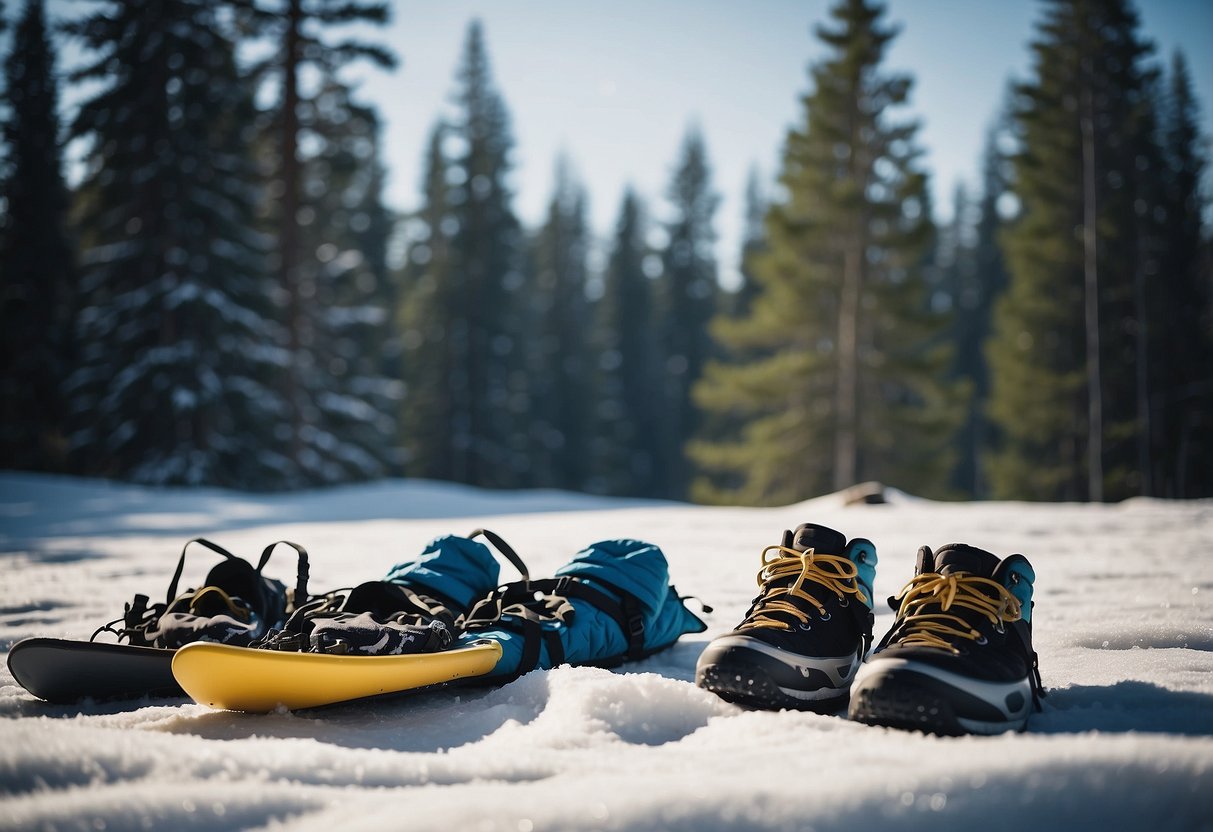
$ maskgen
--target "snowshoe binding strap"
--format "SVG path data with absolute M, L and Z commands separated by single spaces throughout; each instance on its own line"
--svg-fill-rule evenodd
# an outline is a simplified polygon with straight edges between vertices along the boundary
M 633 594 L 596 577 L 593 584 L 576 576 L 565 575 L 558 578 L 519 581 L 501 586 L 475 605 L 461 623 L 465 632 L 494 629 L 503 629 L 518 633 L 523 637 L 523 652 L 517 671 L 505 681 L 511 681 L 536 668 L 541 658 L 540 645 L 546 646 L 552 667 L 564 663 L 564 650 L 556 628 L 571 625 L 576 613 L 572 600 L 583 601 L 605 613 L 616 622 L 627 643 L 626 649 L 620 654 L 601 658 L 592 664 L 607 667 L 642 658 L 650 653 L 645 647 L 646 631 L 642 604 Z
M 519 572 L 524 582 L 530 580 L 528 568 L 516 551 L 497 534 L 487 529 L 479 528 L 468 534 L 468 539 L 474 539 L 478 536 L 482 536 L 492 544 Z
M 288 599 L 288 613 L 309 602 L 308 587 L 310 572 L 309 557 L 306 548 L 299 544 L 286 540 L 282 540 L 269 544 L 263 551 L 255 571 L 260 574 L 268 562 L 275 548 L 280 545 L 285 545 L 294 549 L 298 555 L 296 579 L 296 584 Z
M 165 606 L 170 605 L 177 597 L 178 586 L 183 573 L 186 555 L 190 545 L 196 543 L 205 547 L 222 556 L 229 561 L 242 561 L 242 559 L 215 543 L 204 538 L 194 538 L 185 543 L 172 578 L 170 582 L 166 596 Z M 257 568 L 258 574 L 268 558 L 268 554 L 266 554 Z
M 156 629 L 158 622 L 177 596 L 177 590 L 184 568 L 186 554 L 191 544 L 197 543 L 221 555 L 227 560 L 241 560 L 222 547 L 204 538 L 194 538 L 184 544 L 167 592 L 165 602 L 148 605 L 149 596 L 137 593 L 132 602 L 127 603 L 122 617 L 99 627 L 90 637 L 90 641 L 95 640 L 103 631 L 115 634 L 121 643 L 124 639 L 133 646 L 153 646 L 153 641 L 148 635 Z M 114 628 L 120 621 L 124 625 L 120 628 Z
M 436 598 L 391 582 L 371 581 L 352 588 L 338 590 L 313 599 L 295 610 L 280 630 L 274 630 L 253 645 L 258 648 L 290 652 L 314 652 L 386 655 L 408 652 L 430 652 L 450 646 L 456 629 L 456 617 L 447 604 Z
M 306 548 L 290 541 L 277 541 L 264 548 L 256 567 L 206 538 L 193 538 L 184 545 L 172 576 L 164 602 L 148 605 L 148 596 L 139 594 L 126 606 L 123 617 L 100 627 L 92 635 L 93 641 L 103 632 L 112 632 L 122 641 L 137 646 L 176 647 L 198 638 L 229 643 L 244 643 L 282 620 L 296 605 L 306 601 L 309 564 Z M 187 554 L 195 543 L 223 557 L 209 572 L 201 588 L 178 593 Z M 281 583 L 265 577 L 262 573 L 276 547 L 282 544 L 290 546 L 298 553 L 297 583 L 290 599 Z M 208 624 L 206 618 L 217 619 Z

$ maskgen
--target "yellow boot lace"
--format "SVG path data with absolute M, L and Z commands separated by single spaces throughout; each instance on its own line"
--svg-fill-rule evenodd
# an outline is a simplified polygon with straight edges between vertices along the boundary
M 868 599 L 857 584 L 858 568 L 846 557 L 817 553 L 812 549 L 802 552 L 780 545 L 773 545 L 765 548 L 761 554 L 762 566 L 757 575 L 758 587 L 767 587 L 773 581 L 796 575 L 795 581 L 787 587 L 769 588 L 738 629 L 765 627 L 787 630 L 794 629 L 791 623 L 771 616 L 776 613 L 788 614 L 804 625 L 809 621 L 809 615 L 787 599 L 799 598 L 813 605 L 821 616 L 826 616 L 826 610 L 821 602 L 803 589 L 804 582 L 809 581 L 822 585 L 843 600 L 850 594 L 867 604 Z
M 896 641 L 903 645 L 918 645 L 946 649 L 957 655 L 960 651 L 948 641 L 949 636 L 984 643 L 984 636 L 961 617 L 946 612 L 954 607 L 977 611 L 1002 631 L 1005 625 L 1021 618 L 1021 605 L 1018 599 L 1000 584 L 992 580 L 964 573 L 946 575 L 926 573 L 912 579 L 895 597 L 901 601 L 897 618 L 899 622 L 907 619 L 905 633 Z M 941 612 L 922 612 L 927 606 L 937 606 Z M 994 597 L 982 589 L 994 591 Z
M 249 611 L 237 605 L 223 589 L 215 586 L 207 586 L 195 592 L 187 607 L 191 614 L 196 614 L 202 605 L 201 600 L 209 596 L 218 596 L 222 603 L 236 620 L 247 623 L 249 619 Z

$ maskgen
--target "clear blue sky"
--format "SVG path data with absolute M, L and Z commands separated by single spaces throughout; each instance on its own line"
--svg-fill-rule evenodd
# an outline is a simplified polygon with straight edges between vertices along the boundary
M 556 155 L 566 152 L 590 192 L 593 229 L 603 239 L 611 232 L 625 185 L 630 182 L 647 198 L 656 219 L 664 214 L 664 194 L 686 126 L 694 120 L 703 127 L 721 204 L 717 217 L 719 260 L 727 281 L 735 274 L 745 178 L 755 164 L 767 181 L 774 178 L 786 129 L 803 118 L 800 98 L 807 90 L 807 66 L 825 53 L 810 29 L 827 17 L 828 1 L 760 0 L 615 0 L 605 3 L 480 0 L 400 0 L 391 27 L 379 36 L 402 56 L 403 66 L 393 75 L 367 73 L 362 92 L 383 110 L 391 177 L 389 203 L 404 210 L 417 206 L 424 139 L 439 113 L 449 109 L 454 74 L 468 21 L 478 17 L 483 22 L 494 75 L 511 113 L 516 141 L 514 185 L 517 211 L 528 224 L 538 223 L 550 196 Z M 1029 43 L 1042 5 L 1028 0 L 891 0 L 888 18 L 903 28 L 888 54 L 887 68 L 912 73 L 917 81 L 907 114 L 922 120 L 920 143 L 925 147 L 939 217 L 951 214 L 951 193 L 960 181 L 974 183 L 984 137 L 1010 76 L 1025 77 L 1030 69 Z M 1213 3 L 1206 0 L 1138 0 L 1144 32 L 1168 61 L 1176 46 L 1185 50 L 1200 99 L 1206 134 L 1213 125 Z
M 550 194 L 557 155 L 565 152 L 590 193 L 593 229 L 600 239 L 608 239 L 625 185 L 631 183 L 646 198 L 655 219 L 664 217 L 664 194 L 687 124 L 697 122 L 704 131 L 721 205 L 717 215 L 718 257 L 726 283 L 736 274 L 744 183 L 750 167 L 757 166 L 766 182 L 774 178 L 786 129 L 803 118 L 800 98 L 807 90 L 807 65 L 824 55 L 811 27 L 827 18 L 828 0 L 616 0 L 602 3 L 538 0 L 396 0 L 391 26 L 365 33 L 391 46 L 403 61 L 396 73 L 357 70 L 363 98 L 379 106 L 385 122 L 384 144 L 390 176 L 386 201 L 400 211 L 417 207 L 424 142 L 437 116 L 447 111 L 467 22 L 476 17 L 483 22 L 495 78 L 511 114 L 516 141 L 514 184 L 517 212 L 531 227 L 539 222 Z M 985 132 L 999 105 L 1009 77 L 1026 77 L 1031 69 L 1028 46 L 1043 4 L 1029 0 L 890 0 L 888 19 L 903 28 L 890 50 L 886 68 L 913 73 L 916 83 L 906 115 L 918 118 L 939 217 L 948 217 L 955 185 L 974 182 Z M 1144 32 L 1167 62 L 1176 46 L 1186 53 L 1198 94 L 1206 136 L 1213 129 L 1213 0 L 1137 0 Z M 51 0 L 51 15 L 62 20 L 83 7 L 71 0 Z M 79 95 L 64 96 L 67 110 Z

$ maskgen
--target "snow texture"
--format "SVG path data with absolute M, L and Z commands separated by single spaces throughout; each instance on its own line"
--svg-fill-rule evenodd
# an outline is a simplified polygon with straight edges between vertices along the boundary
M 550 574 L 587 543 L 611 537 L 641 537 L 664 548 L 675 584 L 716 607 L 707 634 L 683 638 L 673 649 L 619 671 L 566 667 L 530 674 L 502 688 L 456 690 L 262 716 L 227 713 L 175 699 L 54 706 L 35 700 L 0 670 L 0 829 L 349 830 L 745 830 L 944 829 L 1017 830 L 1213 829 L 1213 501 L 1176 503 L 1137 499 L 1116 506 L 927 502 L 900 494 L 886 506 L 847 506 L 835 495 L 779 509 L 728 509 L 601 499 L 555 492 L 489 492 L 438 483 L 389 482 L 292 495 L 251 496 L 212 490 L 160 490 L 43 476 L 0 474 L 0 649 L 33 635 L 85 638 L 137 592 L 163 593 L 184 540 L 201 533 L 246 556 L 283 537 L 309 547 L 314 587 L 338 587 L 381 576 L 436 535 L 487 526 L 515 545 L 536 575 Z M 694 664 L 707 640 L 735 624 L 751 600 L 762 547 L 805 520 L 873 539 L 880 553 L 876 597 L 890 596 L 909 578 L 917 545 L 964 541 L 1005 554 L 1026 553 L 1037 571 L 1035 636 L 1049 697 L 1026 734 L 946 739 L 852 724 L 840 716 L 742 710 L 692 685 Z M 187 565 L 186 582 L 199 580 L 214 560 L 201 549 Z M 877 636 L 887 630 L 893 615 L 878 603 Z M 289 578 L 294 567 L 283 557 L 266 571 Z

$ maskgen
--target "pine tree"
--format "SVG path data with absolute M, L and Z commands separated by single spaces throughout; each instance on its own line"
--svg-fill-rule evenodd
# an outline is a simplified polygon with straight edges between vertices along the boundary
M 991 494 L 984 461 L 994 442 L 994 431 L 987 412 L 991 386 L 990 370 L 985 348 L 993 334 L 994 309 L 1008 282 L 1001 241 L 1005 223 L 997 206 L 1008 190 L 1008 159 L 999 145 L 1008 128 L 1005 116 L 1001 116 L 988 134 L 982 162 L 982 187 L 977 206 L 974 246 L 972 255 L 973 281 L 963 294 L 959 314 L 972 318 L 972 329 L 966 342 L 957 345 L 957 354 L 966 356 L 963 372 L 972 380 L 973 388 L 965 430 L 969 440 L 962 452 L 962 480 L 958 484 L 978 498 L 986 498 Z
M 988 352 L 994 379 L 989 410 L 1001 433 L 1001 449 L 991 457 L 989 471 L 995 493 L 1003 497 L 1042 499 L 1099 499 L 1124 497 L 1140 490 L 1138 394 L 1143 380 L 1137 371 L 1142 323 L 1139 285 L 1148 278 L 1151 232 L 1136 208 L 1145 204 L 1142 177 L 1158 176 L 1150 167 L 1150 74 L 1143 63 L 1150 49 L 1137 35 L 1137 16 L 1124 0 L 1052 0 L 1038 29 L 1033 79 L 1017 88 L 1016 122 L 1024 149 L 1014 160 L 1015 188 L 1022 214 L 1006 236 L 1010 286 L 996 313 L 996 334 Z
M 1204 461 L 1213 458 L 1213 299 L 1207 271 L 1202 271 L 1202 246 L 1206 245 L 1202 220 L 1208 203 L 1200 191 L 1206 165 L 1197 106 L 1185 58 L 1177 51 L 1172 60 L 1161 139 L 1165 165 L 1163 177 L 1161 263 L 1150 306 L 1150 405 L 1155 494 L 1181 498 L 1213 495 L 1213 477 Z
M 603 294 L 597 304 L 594 336 L 598 357 L 595 388 L 591 453 L 595 468 L 590 490 L 619 495 L 655 496 L 659 436 L 655 337 L 653 285 L 645 270 L 646 258 L 654 258 L 646 243 L 647 225 L 643 206 L 635 192 L 628 187 L 622 200 L 603 283 Z
M 944 236 L 953 250 L 945 264 L 952 317 L 950 336 L 954 348 L 953 377 L 964 382 L 971 390 L 965 420 L 956 437 L 958 456 L 950 483 L 958 493 L 979 498 L 989 496 L 982 462 L 991 445 L 991 430 L 986 412 L 990 381 L 984 350 L 992 332 L 992 311 L 994 303 L 1006 286 L 1006 278 L 999 238 L 1003 224 L 996 205 L 1006 190 L 1006 157 L 998 147 L 1006 127 L 1001 117 L 988 132 L 982 160 L 981 191 L 977 199 L 970 199 L 962 188 L 956 194 L 953 225 Z
M 722 295 L 720 317 L 732 320 L 744 319 L 750 315 L 753 303 L 761 290 L 761 285 L 754 272 L 755 264 L 767 249 L 764 222 L 768 208 L 768 204 L 761 190 L 756 169 L 752 169 L 747 182 L 743 214 L 743 236 L 739 260 L 740 285 L 733 291 Z M 744 485 L 744 479 L 734 471 L 705 472 L 701 470 L 691 484 L 690 496 L 693 501 L 704 503 L 730 502 L 730 493 Z M 701 412 L 697 439 L 708 443 L 728 441 L 744 429 L 746 420 L 732 412 Z M 759 357 L 761 353 L 739 350 L 728 357 L 735 362 Z
M 738 318 L 748 314 L 754 299 L 760 290 L 759 284 L 753 273 L 753 263 L 766 247 L 764 222 L 768 207 L 768 201 L 762 190 L 758 170 L 753 167 L 748 175 L 744 198 L 742 243 L 739 261 L 740 284 L 730 295 L 726 308 L 727 315 Z
M 686 497 L 691 471 L 684 449 L 699 427 L 699 415 L 690 394 L 714 348 L 707 326 L 718 310 L 719 287 L 714 253 L 715 233 L 712 220 L 720 199 L 713 190 L 704 139 L 697 127 L 686 134 L 668 194 L 673 217 L 666 225 L 667 243 L 663 251 L 657 329 L 663 360 L 661 439 L 657 469 L 660 495 L 677 499 Z
M 212 3 L 201 0 L 108 2 L 72 27 L 95 57 L 76 77 L 102 86 L 80 109 L 72 133 L 90 143 L 78 205 L 83 246 L 79 330 L 81 360 L 68 385 L 74 407 L 72 440 L 83 471 L 155 483 L 204 483 L 257 488 L 281 486 L 295 475 L 273 431 L 287 416 L 286 405 L 272 384 L 287 362 L 281 329 L 270 319 L 263 239 L 254 229 L 256 171 L 251 152 L 253 115 L 252 91 L 236 71 L 233 46 Z
M 930 308 L 949 316 L 947 339 L 953 349 L 953 360 L 948 377 L 964 385 L 972 392 L 975 372 L 978 368 L 983 334 L 972 308 L 977 298 L 977 278 L 975 260 L 975 205 L 962 182 L 954 190 L 951 222 L 940 227 L 928 276 Z M 977 450 L 975 439 L 974 422 L 980 412 L 981 404 L 974 395 L 970 395 L 967 415 L 955 436 L 956 464 L 949 479 L 950 484 L 960 495 L 973 496 L 975 488 Z M 978 353 L 975 359 L 972 352 L 975 347 Z
M 423 180 L 423 204 L 411 219 L 412 231 L 406 257 L 402 295 L 396 317 L 402 348 L 401 371 L 405 386 L 400 422 L 406 473 L 414 477 L 447 480 L 455 478 L 456 454 L 454 427 L 454 401 L 457 386 L 467 383 L 456 370 L 456 333 L 454 323 L 461 299 L 456 295 L 450 248 L 454 220 L 451 214 L 449 162 L 442 148 L 447 129 L 441 122 L 433 128 L 427 147 Z
M 388 221 L 376 194 L 361 211 L 334 206 L 328 172 L 337 170 L 365 193 L 344 193 L 355 201 L 364 198 L 368 183 L 380 175 L 376 118 L 369 108 L 357 104 L 338 74 L 351 62 L 362 59 L 387 70 L 396 65 L 394 54 L 382 47 L 356 38 L 331 43 L 330 31 L 354 25 L 386 25 L 389 3 L 340 0 L 268 0 L 242 4 L 250 29 L 273 44 L 273 50 L 250 70 L 277 95 L 261 123 L 263 156 L 269 184 L 262 214 L 275 242 L 275 257 L 291 360 L 281 379 L 290 410 L 286 423 L 290 456 L 298 465 L 303 482 L 333 482 L 379 476 L 393 467 L 391 456 L 396 437 L 394 414 L 399 387 L 385 377 L 377 355 L 364 356 L 358 348 L 384 344 L 393 298 L 386 273 L 376 274 L 381 255 L 378 240 L 356 239 L 361 232 L 332 223 L 345 210 L 368 232 Z
M 386 377 L 384 358 L 390 331 L 390 313 L 396 307 L 395 286 L 386 264 L 392 218 L 380 199 L 384 171 L 380 159 L 378 118 L 372 110 L 354 103 L 346 86 L 330 78 L 314 97 L 317 112 L 344 115 L 305 119 L 321 142 L 320 148 L 302 167 L 303 176 L 301 238 L 306 253 L 298 262 L 299 285 L 308 301 L 303 308 L 308 337 L 304 340 L 301 378 L 312 395 L 306 399 L 303 457 L 311 480 L 330 483 L 371 477 L 399 468 L 393 455 L 401 384 Z
M 537 234 L 533 248 L 534 267 L 527 292 L 530 321 L 524 348 L 528 352 L 530 459 L 531 485 L 577 490 L 584 489 L 588 475 L 587 462 L 589 383 L 588 374 L 591 357 L 586 344 L 589 327 L 589 306 L 587 298 L 589 235 L 586 217 L 587 202 L 584 188 L 574 180 L 566 158 L 557 163 L 555 186 L 544 225 Z
M 67 231 L 68 192 L 63 179 L 57 79 L 41 0 L 27 0 L 5 67 L 6 94 L 10 110 L 2 129 L 7 147 L 6 169 L 0 189 L 0 328 L 2 372 L 0 376 L 0 449 L 6 466 L 28 469 L 62 469 L 67 451 L 62 434 L 67 405 L 59 387 L 72 356 L 71 313 L 75 290 L 74 243 Z
M 476 20 L 469 27 L 459 70 L 455 117 L 450 121 L 450 133 L 459 141 L 459 151 L 451 160 L 452 186 L 449 193 L 451 208 L 451 293 L 458 305 L 450 323 L 455 373 L 452 389 L 454 439 L 453 475 L 455 480 L 493 487 L 509 487 L 525 479 L 529 465 L 525 431 L 520 427 L 527 415 L 526 380 L 520 341 L 524 334 L 518 294 L 524 284 L 522 231 L 511 206 L 512 194 L 507 180 L 513 143 L 505 104 L 493 83 L 481 26 Z
M 957 421 L 957 392 L 941 381 L 950 355 L 939 343 L 941 320 L 927 308 L 924 265 L 933 234 L 925 175 L 918 167 L 914 122 L 893 123 L 889 111 L 907 102 L 911 79 L 878 71 L 893 30 L 881 24 L 883 7 L 861 0 L 843 0 L 831 10 L 833 25 L 818 27 L 817 36 L 832 50 L 811 72 L 814 90 L 805 97 L 805 123 L 788 134 L 780 179 L 786 196 L 771 207 L 767 217 L 768 250 L 754 264 L 761 290 L 746 319 L 718 322 L 713 329 L 733 360 L 709 365 L 695 398 L 704 409 L 745 419 L 745 428 L 734 441 L 696 442 L 692 455 L 708 474 L 737 477 L 742 484 L 714 499 L 766 504 L 791 502 L 864 479 L 878 479 L 923 493 L 939 493 L 952 464 L 947 445 Z

